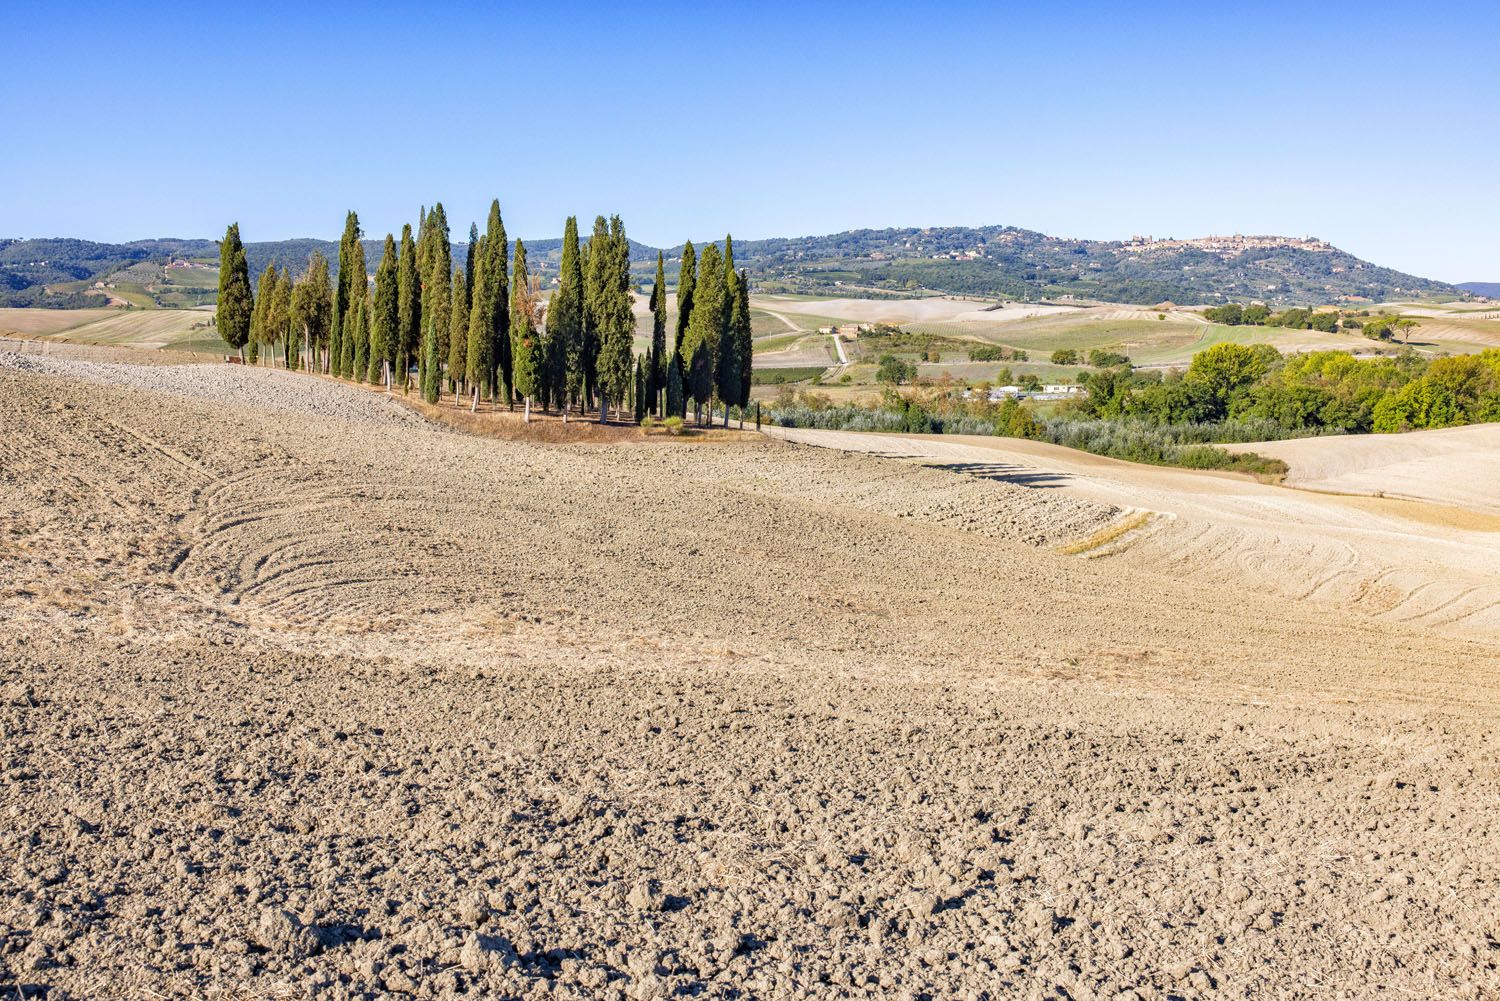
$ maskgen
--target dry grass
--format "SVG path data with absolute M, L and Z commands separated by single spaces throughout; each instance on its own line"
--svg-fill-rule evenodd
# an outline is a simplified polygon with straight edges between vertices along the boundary
M 1057 548 L 1056 551 L 1064 555 L 1081 555 L 1098 549 L 1149 523 L 1154 516 L 1153 512 L 1139 511 L 1128 515 L 1086 538 Z

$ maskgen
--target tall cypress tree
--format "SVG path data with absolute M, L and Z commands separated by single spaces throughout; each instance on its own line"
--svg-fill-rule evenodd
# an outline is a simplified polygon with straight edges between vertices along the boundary
M 697 258 L 692 241 L 686 241 L 684 247 L 677 286 L 677 318 L 675 336 L 674 354 L 681 356 L 685 336 L 692 312 L 697 272 Z
M 508 242 L 497 198 L 490 207 L 484 240 L 485 258 L 484 265 L 489 299 L 485 313 L 490 322 L 488 360 L 493 370 L 484 380 L 493 398 L 503 396 L 509 405 L 511 398 L 513 378 L 509 329 L 509 285 Z
M 572 403 L 582 401 L 583 381 L 583 281 L 576 216 L 566 219 L 558 286 L 548 305 L 546 321 L 550 351 L 559 370 L 554 382 L 559 385 L 559 400 L 564 413 Z
M 475 271 L 472 277 L 471 303 L 467 336 L 465 373 L 473 400 L 471 408 L 476 407 L 480 395 L 492 395 L 492 381 L 496 372 L 493 350 L 493 300 L 489 276 L 490 260 L 487 237 L 481 238 L 480 247 L 475 256 Z
M 276 266 L 272 264 L 262 271 L 256 286 L 248 344 L 249 348 L 249 361 L 253 364 L 257 361 L 260 345 L 269 343 L 272 339 L 269 324 L 269 312 L 273 302 L 274 290 L 278 281 Z
M 448 334 L 448 353 L 447 360 L 450 389 L 457 395 L 466 371 L 468 318 L 469 312 L 469 296 L 465 270 L 455 267 L 453 271 Z
M 541 372 L 541 360 L 536 329 L 536 312 L 537 296 L 531 285 L 524 244 L 518 238 L 515 243 L 508 315 L 515 392 L 525 400 L 525 421 L 529 423 L 532 400 L 538 390 Z
M 682 353 L 687 394 L 694 399 L 696 419 L 701 424 L 704 406 L 712 402 L 718 368 L 717 353 L 721 342 L 725 315 L 725 286 L 720 252 L 716 244 L 710 243 L 704 249 L 699 261 L 692 299 L 691 319 L 684 337 Z
M 332 323 L 333 295 L 327 259 L 316 249 L 310 256 L 307 272 L 294 288 L 292 298 L 294 325 L 301 332 L 307 351 L 309 369 L 315 372 L 319 371 L 318 356 L 321 346 L 326 344 Z
M 466 279 L 466 287 L 464 307 L 466 311 L 471 307 L 472 285 L 472 280 L 475 273 L 476 255 L 478 251 L 479 235 L 477 224 L 471 222 L 464 271 Z
M 338 258 L 338 272 L 333 304 L 333 327 L 331 333 L 331 371 L 336 376 L 347 377 L 351 374 L 346 366 L 352 356 L 343 323 L 355 294 L 363 295 L 366 276 L 361 231 L 356 213 L 351 210 L 346 213 L 346 223 L 340 242 Z M 355 258 L 358 254 L 358 271 L 357 276 Z
M 667 304 L 667 297 L 664 272 L 664 256 L 659 250 L 656 273 L 650 303 L 653 318 L 651 347 L 649 357 L 651 363 L 646 374 L 645 393 L 648 399 L 648 410 L 654 414 L 657 410 L 657 398 L 665 383 Z
M 400 325 L 397 250 L 393 236 L 388 233 L 385 238 L 382 256 L 376 271 L 372 300 L 370 369 L 368 375 L 370 382 L 378 382 L 381 364 L 389 366 L 390 377 L 394 380 L 395 360 L 399 347 Z
M 417 345 L 420 332 L 422 310 L 420 280 L 417 267 L 417 251 L 409 223 L 403 226 L 397 269 L 397 285 L 398 307 L 397 337 L 393 354 L 393 382 L 399 380 L 404 392 L 409 390 L 409 372 L 411 356 Z
M 738 293 L 731 315 L 730 327 L 735 347 L 739 370 L 738 391 L 733 402 L 741 408 L 741 422 L 743 426 L 743 411 L 750 401 L 753 369 L 753 331 L 750 310 L 748 272 L 741 270 L 736 288 Z
M 428 270 L 423 276 L 423 303 L 430 303 L 435 315 L 434 327 L 437 337 L 439 368 L 447 360 L 449 352 L 448 339 L 451 311 L 451 282 L 452 260 L 450 234 L 443 203 L 438 202 L 429 215 L 427 231 L 428 241 Z
M 354 353 L 356 330 L 363 307 L 363 298 L 354 298 L 348 304 L 341 327 L 342 334 L 334 367 L 335 373 L 341 377 L 346 373 L 351 373 L 354 368 Z
M 243 347 L 249 339 L 254 306 L 245 251 L 241 241 L 238 224 L 234 223 L 227 227 L 225 236 L 220 245 L 220 263 L 215 323 L 221 337 L 230 347 L 240 351 L 243 360 Z
M 596 318 L 599 343 L 597 374 L 600 395 L 600 422 L 607 420 L 608 403 L 624 408 L 630 389 L 633 341 L 635 325 L 631 302 L 629 268 L 629 247 L 622 221 L 617 215 L 611 217 L 608 233 L 601 239 L 591 240 L 590 265 L 598 264 L 599 281 Z
M 583 348 L 581 356 L 583 372 L 583 393 L 586 404 L 592 404 L 598 389 L 598 358 L 602 345 L 601 329 L 605 288 L 608 283 L 609 264 L 610 258 L 608 224 L 601 214 L 596 217 L 590 239 L 583 251 L 582 266 L 584 275 Z
M 354 324 L 352 336 L 351 367 L 351 378 L 360 383 L 365 382 L 369 364 L 369 296 L 363 294 L 351 301 L 351 308 L 354 313 Z
M 272 343 L 279 341 L 283 344 L 283 368 L 292 368 L 294 359 L 292 325 L 292 279 L 290 268 L 282 268 L 277 277 L 267 315 L 267 322 Z
M 447 324 L 447 316 L 433 302 L 424 311 L 424 329 L 419 362 L 419 386 L 423 400 L 431 405 L 437 403 L 439 398 L 441 371 L 441 360 L 439 356 L 439 328 L 445 328 Z
M 718 398 L 725 406 L 724 425 L 728 426 L 729 407 L 737 400 L 739 393 L 739 370 L 738 347 L 732 332 L 732 322 L 733 310 L 739 295 L 738 286 L 739 276 L 734 267 L 732 236 L 726 235 L 722 272 L 724 277 L 724 293 L 723 316 L 716 359 L 715 391 Z
M 666 399 L 666 411 L 668 416 L 682 416 L 685 408 L 683 371 L 681 363 L 681 354 L 674 353 L 668 361 L 665 395 Z

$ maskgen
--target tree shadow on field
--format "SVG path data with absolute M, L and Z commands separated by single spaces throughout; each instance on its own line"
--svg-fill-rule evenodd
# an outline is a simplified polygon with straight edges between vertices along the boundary
M 1074 478 L 1069 474 L 1044 471 L 1029 467 L 1006 463 L 989 462 L 930 463 L 932 468 L 988 479 L 996 480 L 1025 487 L 1049 489 L 1065 486 Z

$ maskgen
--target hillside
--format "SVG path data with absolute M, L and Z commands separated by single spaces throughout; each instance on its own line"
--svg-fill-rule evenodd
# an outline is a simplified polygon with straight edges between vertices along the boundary
M 1460 282 L 1456 287 L 1473 294 L 1493 298 L 1500 298 L 1500 282 Z
M 933 293 L 1025 300 L 1064 298 L 1139 304 L 1260 300 L 1272 305 L 1337 303 L 1433 297 L 1461 298 L 1479 291 L 1475 285 L 1457 287 L 1377 266 L 1316 239 L 1267 236 L 1209 237 L 1187 240 L 1136 237 L 1123 241 L 1072 240 L 1011 226 L 855 230 L 831 235 L 736 242 L 736 263 L 750 271 L 759 291 L 878 297 Z M 0 240 L 0 305 L 69 307 L 96 306 L 108 290 L 90 287 L 127 268 L 150 264 L 159 268 L 175 257 L 211 263 L 217 252 L 215 241 L 158 239 L 115 245 L 68 239 Z M 337 261 L 335 241 L 298 239 L 246 244 L 252 279 L 270 263 L 300 269 L 314 249 Z M 143 299 L 137 305 L 199 305 L 213 298 L 210 290 L 171 289 L 171 275 L 135 274 L 126 285 Z M 534 267 L 546 278 L 560 252 L 560 239 L 527 241 Z M 632 256 L 639 279 L 648 281 L 658 249 L 632 241 Z M 366 240 L 366 258 L 372 272 L 382 250 L 381 240 Z M 682 248 L 666 248 L 672 278 Z M 454 244 L 454 261 L 463 261 L 467 244 Z

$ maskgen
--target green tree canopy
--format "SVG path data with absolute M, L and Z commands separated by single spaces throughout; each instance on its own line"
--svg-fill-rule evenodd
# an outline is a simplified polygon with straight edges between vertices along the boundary
M 220 336 L 232 349 L 241 350 L 249 339 L 254 308 L 247 261 L 237 222 L 228 226 L 224 239 L 220 242 L 220 264 L 215 323 Z

